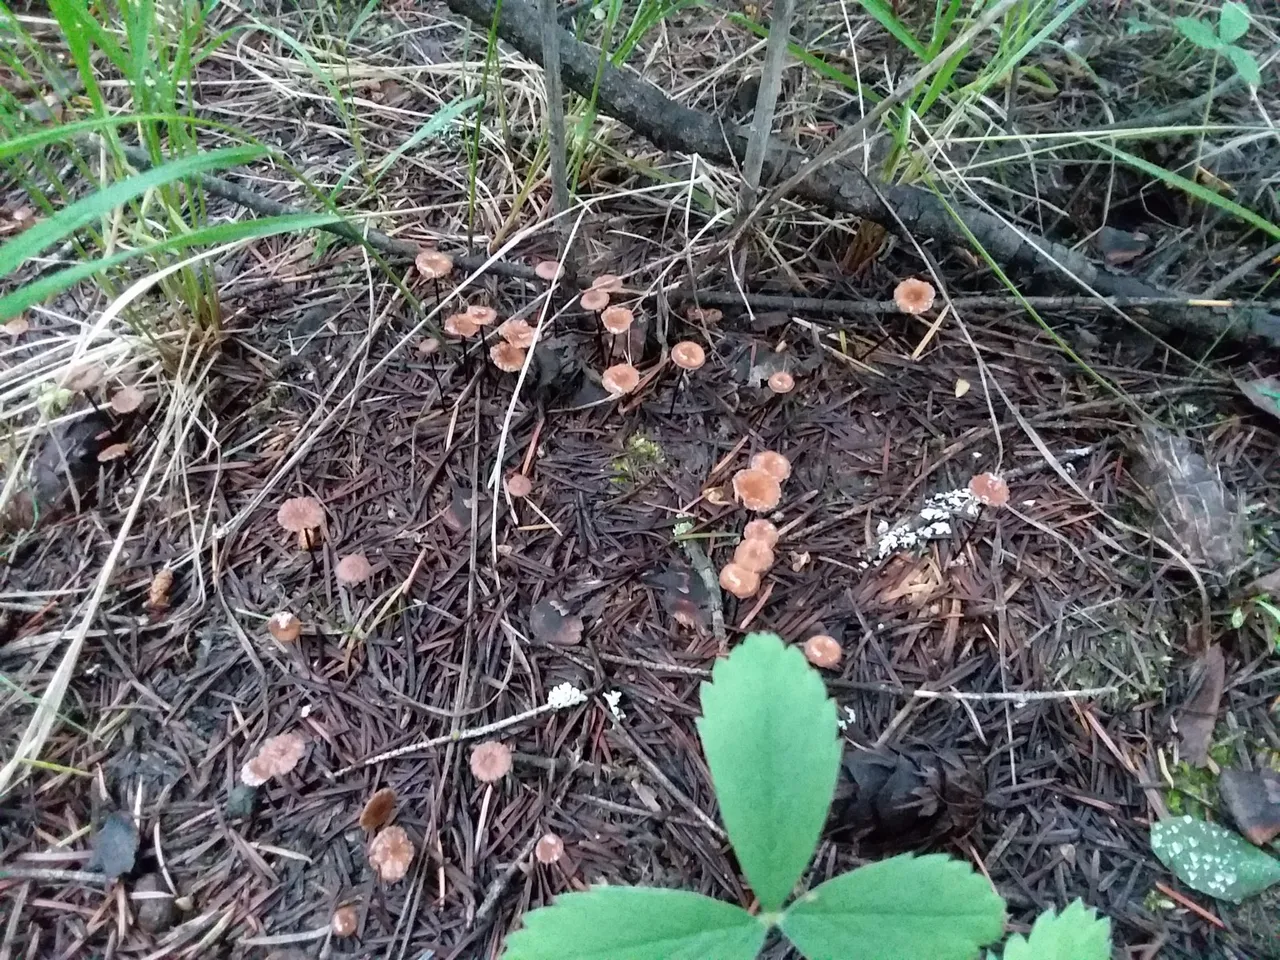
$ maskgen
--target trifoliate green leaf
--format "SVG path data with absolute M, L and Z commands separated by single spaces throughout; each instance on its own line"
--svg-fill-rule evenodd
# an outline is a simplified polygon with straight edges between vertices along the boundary
M 508 937 L 503 960 L 706 960 L 713 957 L 725 960 L 752 960 L 760 950 L 768 930 L 766 923 L 736 906 L 690 892 L 642 887 L 601 887 L 585 892 L 562 895 L 550 906 L 525 914 L 522 928 Z
M 1162 820 L 1153 825 L 1151 833 L 1152 850 L 1162 863 L 1193 889 L 1213 897 L 1237 903 L 1280 882 L 1280 861 L 1226 828 L 1188 816 Z
M 714 667 L 711 681 L 701 686 L 703 717 L 697 722 L 723 819 L 738 860 L 765 912 L 781 909 L 812 857 L 833 797 L 840 757 L 835 706 L 827 696 L 823 682 L 798 649 L 785 646 L 776 635 L 757 633 L 749 635 L 733 653 Z
M 1218 36 L 1227 43 L 1233 43 L 1245 35 L 1250 25 L 1250 15 L 1246 5 L 1228 0 L 1222 6 L 1219 17 L 1218 28 Z
M 809 960 L 900 960 L 907 957 L 934 960 L 971 960 L 981 946 L 995 941 L 1003 934 L 1004 904 L 986 880 L 965 863 L 939 854 L 920 857 L 905 855 L 867 865 L 828 881 L 801 897 L 787 909 L 780 923 L 781 929 Z
M 1028 937 L 1014 935 L 1007 941 L 1003 954 L 1003 960 L 1107 960 L 1111 956 L 1109 919 L 1099 918 L 1094 910 L 1085 906 L 1081 900 L 1075 900 L 1060 915 L 1048 910 L 1037 918 Z
M 1214 50 L 1222 47 L 1222 42 L 1209 24 L 1197 18 L 1182 16 L 1174 19 L 1174 25 L 1183 36 L 1197 46 L 1210 50 Z
M 1228 46 L 1223 48 L 1222 52 L 1232 64 L 1245 82 L 1255 88 L 1260 88 L 1262 81 L 1259 64 L 1251 52 L 1242 48 L 1234 46 Z

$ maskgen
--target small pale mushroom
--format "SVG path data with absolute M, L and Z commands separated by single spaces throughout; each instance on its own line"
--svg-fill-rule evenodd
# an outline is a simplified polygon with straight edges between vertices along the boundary
M 562 273 L 562 267 L 559 261 L 552 259 L 548 259 L 539 262 L 534 268 L 536 276 L 546 281 L 550 282 L 556 280 Z
M 426 249 L 417 254 L 415 261 L 415 266 L 419 274 L 429 280 L 438 280 L 448 276 L 452 273 L 454 266 L 453 258 L 435 249 Z
M 758 591 L 760 584 L 759 574 L 736 563 L 730 562 L 721 569 L 719 576 L 719 582 L 721 587 L 739 599 L 745 599 L 751 597 Z
M 389 826 L 379 832 L 368 847 L 368 861 L 379 879 L 386 883 L 396 882 L 404 878 L 407 874 L 415 853 L 415 849 L 405 830 L 398 826 Z
M 564 842 L 556 833 L 548 832 L 539 839 L 535 846 L 535 858 L 544 865 L 550 865 L 556 863 L 564 856 Z
M 286 500 L 280 507 L 277 514 L 277 523 L 283 528 L 298 535 L 300 547 L 305 550 L 311 549 L 317 541 L 316 533 L 323 525 L 325 516 L 323 507 L 319 501 L 311 497 L 299 497 Z
M 419 341 L 416 347 L 416 351 L 419 356 L 425 358 L 432 357 L 439 351 L 440 345 L 440 341 L 434 337 L 426 337 Z
M 828 635 L 814 635 L 804 642 L 803 648 L 804 653 L 809 662 L 818 667 L 829 669 L 838 666 L 842 656 L 842 649 L 839 643 L 832 637 Z
M 333 935 L 338 938 L 347 938 L 353 936 L 358 930 L 358 913 L 354 906 L 346 905 L 336 909 L 331 916 L 330 928 Z
M 777 479 L 761 470 L 749 469 L 736 472 L 732 481 L 735 498 L 747 508 L 757 512 L 764 512 L 776 509 L 781 499 L 781 488 Z
M 793 375 L 786 371 L 777 371 L 769 376 L 767 383 L 770 390 L 776 394 L 786 394 L 792 391 L 795 385 L 795 381 Z
M 746 524 L 742 536 L 744 540 L 760 540 L 772 549 L 779 539 L 779 532 L 774 524 L 767 520 L 760 518 L 752 520 Z
M 335 567 L 335 576 L 339 583 L 346 585 L 353 585 L 362 583 L 369 579 L 373 571 L 371 565 L 363 553 L 355 553 L 341 557 Z
M 640 379 L 639 371 L 630 364 L 624 363 L 611 366 L 602 373 L 601 384 L 610 395 L 616 397 L 628 394 L 637 388 Z
M 503 340 L 499 340 L 490 347 L 490 358 L 495 367 L 506 373 L 516 373 L 520 371 L 526 361 L 527 351 L 513 343 Z
M 443 330 L 449 336 L 461 339 L 465 339 L 475 336 L 479 331 L 479 325 L 470 313 L 463 312 L 450 315 L 444 320 Z
M 512 765 L 511 749 L 499 741 L 487 741 L 475 746 L 470 756 L 470 768 L 474 776 L 483 783 L 492 783 L 498 781 L 510 772 Z
M 120 414 L 132 413 L 139 409 L 146 400 L 146 393 L 141 389 L 135 386 L 125 386 L 112 395 L 109 405 L 114 412 Z
M 701 345 L 693 341 L 681 341 L 672 347 L 670 354 L 673 363 L 682 370 L 693 371 L 699 369 L 704 365 L 706 357 L 705 352 Z
M 530 479 L 524 473 L 514 472 L 506 477 L 505 486 L 507 493 L 514 499 L 521 499 L 530 495 L 533 489 L 533 485 Z
M 583 309 L 590 311 L 597 312 L 601 311 L 609 305 L 610 300 L 609 293 L 603 290 L 593 288 L 583 292 L 580 298 L 580 303 Z
M 280 777 L 294 769 L 305 754 L 306 744 L 302 737 L 294 733 L 287 733 L 270 738 L 264 742 L 254 757 L 244 764 L 240 772 L 240 780 L 247 786 L 259 786 L 274 778 Z
M 362 828 L 371 832 L 379 829 L 387 824 L 392 818 L 395 811 L 397 798 L 394 790 L 389 787 L 383 787 L 372 794 L 364 806 L 359 818 L 359 823 Z
M 969 483 L 969 490 L 978 501 L 985 505 L 997 507 L 1003 507 L 1009 500 L 1009 491 L 1006 482 L 997 475 L 990 473 L 984 473 L 974 476 Z
M 935 291 L 932 285 L 925 281 L 914 278 L 908 278 L 899 283 L 895 288 L 893 296 L 895 303 L 902 312 L 913 315 L 919 315 L 929 310 L 933 305 L 935 297 Z
M 497 317 L 497 311 L 490 307 L 476 304 L 467 306 L 466 313 L 478 327 L 487 327 L 496 321 Z
M 302 621 L 290 611 L 279 611 L 271 616 L 268 621 L 268 630 L 272 637 L 282 643 L 292 643 L 298 640 L 302 631 Z
M 619 335 L 626 333 L 630 328 L 633 322 L 633 313 L 629 308 L 618 305 L 606 307 L 601 314 L 601 324 L 610 334 Z
M 591 289 L 604 291 L 608 294 L 622 290 L 623 284 L 622 278 L 618 276 L 610 274 L 601 274 L 593 279 L 591 285 Z
M 6 335 L 16 338 L 28 332 L 30 328 L 30 323 L 28 319 L 25 315 L 19 315 L 6 321 L 0 328 Z
M 751 457 L 750 464 L 751 469 L 763 471 L 776 479 L 780 483 L 788 479 L 791 474 L 791 463 L 787 457 L 774 451 L 759 451 Z
M 774 553 L 771 547 L 763 541 L 758 539 L 745 539 L 738 544 L 733 555 L 733 563 L 757 574 L 762 574 L 768 571 L 774 564 L 775 560 Z
M 507 320 L 497 328 L 497 332 L 502 339 L 511 344 L 524 350 L 528 350 L 533 344 L 536 329 L 522 318 L 512 318 Z

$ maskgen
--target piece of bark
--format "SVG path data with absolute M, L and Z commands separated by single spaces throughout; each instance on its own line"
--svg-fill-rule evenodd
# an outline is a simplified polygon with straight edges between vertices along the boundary
M 1225 665 L 1221 648 L 1215 644 L 1206 650 L 1195 664 L 1191 681 L 1191 690 L 1178 714 L 1177 727 L 1183 758 L 1194 766 L 1201 767 L 1208 764 L 1208 750 L 1211 742 L 1225 682 Z

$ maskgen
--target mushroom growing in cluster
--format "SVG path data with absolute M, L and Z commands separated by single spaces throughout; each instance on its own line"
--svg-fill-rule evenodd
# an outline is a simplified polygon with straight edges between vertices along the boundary
M 803 646 L 804 653 L 809 662 L 818 667 L 828 669 L 838 666 L 842 656 L 842 649 L 838 641 L 828 635 L 819 634 L 810 637 L 805 642 Z
M 548 259 L 539 262 L 534 269 L 535 275 L 541 279 L 550 282 L 556 280 L 563 272 L 562 267 L 559 261 L 552 259 Z
M 639 371 L 630 364 L 624 363 L 609 367 L 603 373 L 601 379 L 601 385 L 612 397 L 619 397 L 631 393 L 638 386 L 640 379 Z
M 925 281 L 914 278 L 908 278 L 899 283 L 896 287 L 893 295 L 895 303 L 902 312 L 913 315 L 923 314 L 933 306 L 935 295 L 934 287 Z
M 323 508 L 319 501 L 311 497 L 299 497 L 286 500 L 280 507 L 277 514 L 277 522 L 282 528 L 298 535 L 300 547 L 304 550 L 312 549 L 318 541 L 318 532 L 324 523 L 325 516 Z
M 788 479 L 791 473 L 791 465 L 789 459 L 782 454 L 772 451 L 762 451 L 755 454 L 750 461 L 750 468 L 754 470 L 760 470 L 768 474 L 781 483 Z
M 680 369 L 681 373 L 673 390 L 671 404 L 667 416 L 673 415 L 677 397 L 679 392 L 687 383 L 690 372 L 698 370 L 705 364 L 706 354 L 702 346 L 694 341 L 682 341 L 672 346 L 670 354 L 673 363 Z
M 472 315 L 466 312 L 451 314 L 444 320 L 443 329 L 448 336 L 460 339 L 468 339 L 474 336 L 479 332 L 480 326 Z
M 502 323 L 497 329 L 499 336 L 507 342 L 522 349 L 527 350 L 532 347 L 536 329 L 522 318 L 511 318 Z
M 287 644 L 296 642 L 301 635 L 302 623 L 299 618 L 289 611 L 279 611 L 271 616 L 268 621 L 268 629 L 273 638 L 282 643 Z
M 379 832 L 368 847 L 368 860 L 375 873 L 382 882 L 392 883 L 403 879 L 407 874 L 415 853 L 414 845 L 403 828 L 398 826 L 389 826 Z
M 770 474 L 758 469 L 745 469 L 734 474 L 732 484 L 735 498 L 748 509 L 758 512 L 766 512 L 776 509 L 781 499 L 781 488 L 777 479 Z
M 740 599 L 745 599 L 751 597 L 759 590 L 760 582 L 760 575 L 756 572 L 745 567 L 735 562 L 730 562 L 721 569 L 719 577 L 720 586 L 728 592 Z
M 369 579 L 372 574 L 372 566 L 362 552 L 341 557 L 335 567 L 335 576 L 340 584 L 351 586 L 361 583 Z
M 506 340 L 500 340 L 491 346 L 489 352 L 492 363 L 501 371 L 507 373 L 518 373 L 524 365 L 527 355 L 527 351 L 513 343 Z
M 295 733 L 286 733 L 265 740 L 255 756 L 244 764 L 240 772 L 240 779 L 246 786 L 259 786 L 274 778 L 280 777 L 294 769 L 306 753 L 306 743 L 301 736 Z
M 415 267 L 418 273 L 426 279 L 432 281 L 438 302 L 440 298 L 439 281 L 452 273 L 454 266 L 453 258 L 435 249 L 424 249 L 415 257 Z

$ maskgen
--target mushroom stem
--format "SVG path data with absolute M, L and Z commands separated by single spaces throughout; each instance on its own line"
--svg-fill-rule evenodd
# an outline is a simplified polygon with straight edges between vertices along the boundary
M 679 392 L 684 389 L 687 381 L 688 372 L 682 369 L 673 387 L 671 403 L 668 413 L 668 417 L 673 416 L 676 403 Z

